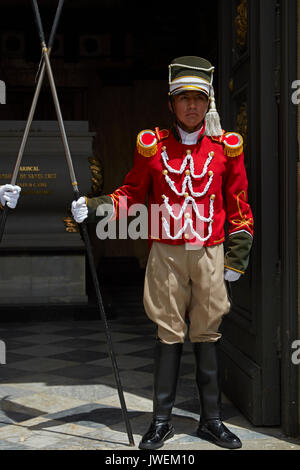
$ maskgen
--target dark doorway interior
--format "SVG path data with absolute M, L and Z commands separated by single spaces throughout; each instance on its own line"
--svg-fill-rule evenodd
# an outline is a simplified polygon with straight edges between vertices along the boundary
M 168 74 L 167 64 L 174 58 L 183 55 L 199 55 L 207 58 L 217 65 L 218 61 L 218 26 L 217 1 L 189 4 L 189 8 L 171 8 L 167 2 L 162 2 L 155 7 L 144 2 L 137 4 L 133 2 L 109 1 L 69 1 L 65 3 L 52 53 L 52 61 L 61 98 L 63 115 L 68 119 L 78 120 L 87 119 L 92 120 L 94 106 L 101 107 L 101 101 L 88 103 L 88 90 L 95 80 L 99 80 L 102 86 L 113 86 L 117 87 L 131 85 L 137 80 L 167 80 Z M 40 45 L 30 5 L 27 1 L 21 0 L 1 1 L 1 16 L 0 20 L 1 40 L 0 76 L 7 84 L 7 105 L 1 111 L 1 118 L 25 120 L 34 82 L 34 78 L 40 58 Z M 45 31 L 50 32 L 56 6 L 55 2 L 39 1 Z M 47 105 L 51 96 L 45 90 L 36 112 L 36 119 L 55 119 L 55 114 L 52 108 Z M 216 70 L 216 82 L 218 77 Z M 81 80 L 81 86 L 77 83 Z

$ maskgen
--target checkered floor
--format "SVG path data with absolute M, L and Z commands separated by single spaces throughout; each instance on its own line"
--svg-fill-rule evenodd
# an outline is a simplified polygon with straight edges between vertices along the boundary
M 64 321 L 25 322 L 0 324 L 0 339 L 6 344 L 6 364 L 0 364 L 0 450 L 43 449 L 90 449 L 123 450 L 130 449 L 125 426 L 121 412 L 102 322 L 95 320 L 77 321 Z M 153 352 L 155 333 L 153 325 L 145 316 L 135 312 L 132 317 L 127 316 L 110 320 L 110 326 L 130 421 L 133 431 L 136 447 L 151 421 L 152 399 Z M 195 433 L 198 417 L 198 402 L 194 379 L 194 360 L 190 343 L 185 343 L 173 421 L 177 434 L 165 444 L 164 449 L 217 449 L 214 445 L 199 439 Z M 228 426 L 240 436 L 246 446 L 265 445 L 270 442 L 279 446 L 300 447 L 292 441 L 283 440 L 280 430 L 255 430 L 224 396 L 224 417 Z

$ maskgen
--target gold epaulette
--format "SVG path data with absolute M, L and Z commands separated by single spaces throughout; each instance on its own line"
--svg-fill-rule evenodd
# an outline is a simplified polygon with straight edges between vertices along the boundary
M 224 152 L 226 156 L 231 157 L 236 157 L 242 154 L 243 150 L 243 138 L 240 134 L 233 132 L 229 132 L 223 135 Z
M 137 137 L 137 144 L 136 142 L 138 153 L 145 157 L 151 157 L 155 155 L 157 151 L 157 140 L 155 132 L 151 130 L 147 129 L 140 132 Z

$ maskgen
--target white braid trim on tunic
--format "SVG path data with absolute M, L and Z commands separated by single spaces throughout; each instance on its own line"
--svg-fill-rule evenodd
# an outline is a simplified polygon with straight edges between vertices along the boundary
M 185 231 L 188 226 L 189 226 L 192 233 L 196 238 L 202 242 L 204 242 L 208 240 L 211 236 L 212 232 L 212 221 L 214 210 L 213 206 L 215 201 L 211 200 L 210 201 L 210 220 L 208 228 L 208 235 L 204 238 L 201 237 L 194 229 L 192 219 L 186 219 L 183 227 L 179 230 L 175 236 L 170 235 L 170 227 L 166 219 L 162 217 L 163 226 L 168 237 L 173 240 L 180 238 Z
M 214 201 L 212 198 L 210 201 L 209 217 L 205 217 L 200 214 L 194 197 L 202 197 L 207 193 L 212 183 L 214 174 L 212 173 L 203 191 L 201 192 L 195 192 L 193 186 L 191 176 L 196 179 L 202 179 L 207 173 L 209 164 L 210 164 L 214 156 L 213 152 L 210 152 L 204 165 L 202 173 L 198 175 L 195 174 L 193 158 L 191 154 L 187 154 L 179 170 L 172 168 L 168 163 L 169 158 L 165 149 L 161 154 L 165 168 L 172 174 L 182 175 L 185 170 L 189 162 L 190 171 L 190 175 L 186 175 L 183 181 L 181 191 L 178 191 L 173 180 L 167 175 L 165 175 L 165 180 L 173 192 L 178 196 L 185 196 L 187 185 L 191 194 L 185 200 L 177 217 L 169 203 L 169 198 L 163 194 L 164 204 L 170 216 L 175 220 L 180 220 L 184 213 L 189 203 L 191 203 L 196 214 L 196 218 L 209 224 L 207 237 L 203 238 L 194 230 L 192 219 L 190 218 L 186 219 L 183 227 L 173 237 L 170 233 L 170 226 L 165 218 L 162 219 L 164 228 L 167 235 L 170 239 L 175 240 L 181 237 L 185 230 L 189 226 L 192 233 L 196 238 L 202 242 L 207 241 L 210 237 L 212 233 L 212 226 L 214 210 Z
M 182 217 L 187 207 L 189 202 L 191 202 L 197 218 L 202 221 L 207 223 L 211 222 L 212 218 L 211 214 L 208 218 L 203 216 L 199 213 L 198 207 L 196 201 L 191 197 L 190 196 L 186 198 L 184 203 L 178 215 L 176 216 L 173 211 L 172 206 L 169 205 L 169 198 L 165 196 L 164 200 L 164 204 L 167 210 L 171 217 L 175 220 L 180 220 Z M 211 203 L 213 203 L 213 200 L 211 200 Z
M 199 179 L 204 177 L 207 172 L 208 167 L 212 160 L 214 155 L 210 153 L 204 165 L 202 173 L 199 175 L 195 175 L 194 170 L 194 161 L 192 155 L 188 154 L 187 154 L 179 170 L 177 170 L 171 167 L 166 161 L 170 159 L 169 158 L 166 151 L 163 151 L 161 154 L 164 164 L 167 170 L 171 173 L 178 174 L 182 174 L 185 170 L 188 162 L 190 159 L 190 168 L 191 174 L 195 179 Z

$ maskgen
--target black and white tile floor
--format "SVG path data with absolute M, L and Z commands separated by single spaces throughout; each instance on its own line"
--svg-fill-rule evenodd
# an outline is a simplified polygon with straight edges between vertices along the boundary
M 57 321 L 0 323 L 0 339 L 6 347 L 6 364 L 0 364 L 0 450 L 55 450 L 86 450 L 90 449 L 109 450 L 132 450 L 128 443 L 126 428 L 123 420 L 102 322 L 95 320 L 67 320 Z M 130 420 L 137 450 L 140 439 L 151 421 L 153 354 L 155 331 L 153 325 L 145 316 L 136 312 L 131 316 L 118 317 L 109 321 L 113 341 Z M 164 445 L 164 449 L 180 449 L 184 450 L 211 449 L 220 450 L 215 446 L 199 439 L 195 433 L 198 417 L 198 402 L 194 379 L 194 361 L 191 345 L 185 342 L 173 419 L 176 435 Z M 279 429 L 253 428 L 224 396 L 224 421 L 243 440 L 243 449 L 300 449 L 299 441 L 284 438 Z

